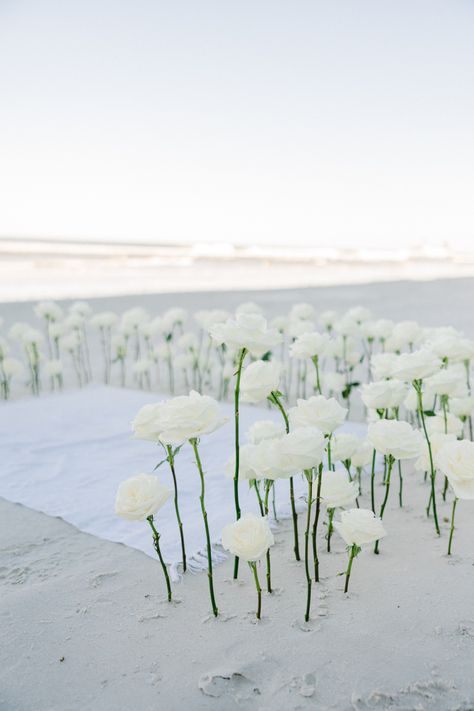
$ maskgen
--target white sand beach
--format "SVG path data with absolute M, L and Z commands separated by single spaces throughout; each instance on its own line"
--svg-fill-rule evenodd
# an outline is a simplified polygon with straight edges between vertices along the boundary
M 400 510 L 396 496 L 391 497 L 386 517 L 387 534 L 378 557 L 365 548 L 355 562 L 349 595 L 344 595 L 342 574 L 348 562 L 343 540 L 333 537 L 333 554 L 321 553 L 322 582 L 315 585 L 311 621 L 304 623 L 305 582 L 302 565 L 292 558 L 290 520 L 280 521 L 275 530 L 276 543 L 271 554 L 275 592 L 264 595 L 262 621 L 255 620 L 255 591 L 249 570 L 243 569 L 238 583 L 232 580 L 232 560 L 214 566 L 219 618 L 210 615 L 206 574 L 186 574 L 175 586 L 175 603 L 167 604 L 158 562 L 140 551 L 86 534 L 61 520 L 3 499 L 0 503 L 0 601 L 3 643 L 0 649 L 0 710 L 5 711 L 87 711 L 189 709 L 193 711 L 331 709 L 339 711 L 378 709 L 467 711 L 474 708 L 474 614 L 472 602 L 474 521 L 471 502 L 459 503 L 454 556 L 446 557 L 450 504 L 440 502 L 441 538 L 436 537 L 432 523 L 424 514 L 428 484 L 406 467 L 406 505 Z M 188 308 L 234 308 L 245 299 L 258 302 L 268 317 L 287 312 L 294 302 L 309 301 L 320 311 L 327 307 L 343 310 L 357 304 L 370 307 L 376 316 L 397 319 L 416 319 L 425 326 L 452 325 L 473 337 L 474 327 L 470 306 L 474 290 L 473 279 L 447 281 L 405 282 L 292 290 L 161 294 L 107 298 L 91 302 L 95 309 L 123 309 L 142 304 L 154 315 L 173 305 Z M 8 325 L 31 315 L 31 303 L 0 304 L 0 314 Z M 368 503 L 366 489 L 360 505 Z

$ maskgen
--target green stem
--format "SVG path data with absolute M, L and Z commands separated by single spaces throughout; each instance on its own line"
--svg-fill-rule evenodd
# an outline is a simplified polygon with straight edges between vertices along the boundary
M 335 511 L 334 507 L 330 509 L 328 509 L 328 522 L 327 545 L 327 552 L 330 553 L 331 551 L 331 540 L 333 529 L 333 519 Z
M 344 593 L 348 592 L 350 578 L 352 567 L 353 561 L 355 557 L 356 553 L 357 547 L 354 543 L 351 547 L 348 565 L 345 578 L 345 582 Z
M 313 356 L 312 359 L 313 363 L 315 367 L 316 375 L 316 390 L 321 396 L 322 392 L 320 380 L 319 363 L 319 357 L 317 356 Z
M 261 612 L 262 592 L 261 587 L 259 581 L 257 570 L 257 566 L 256 562 L 250 562 L 249 565 L 252 569 L 255 581 L 257 592 L 257 599 L 258 599 L 256 615 L 257 619 L 261 620 Z
M 317 477 L 317 489 L 316 498 L 315 515 L 312 532 L 312 542 L 314 565 L 315 582 L 320 582 L 319 569 L 319 560 L 317 548 L 317 530 L 320 514 L 320 508 L 321 502 L 320 498 L 321 494 L 322 476 L 322 465 L 320 465 Z
M 235 467 L 233 483 L 234 481 L 234 498 L 236 518 L 238 520 L 241 516 L 241 512 L 239 500 L 239 492 L 238 487 L 240 459 L 239 432 L 239 409 L 240 385 L 243 362 L 247 352 L 246 348 L 242 348 L 239 355 L 236 383 L 234 394 L 234 412 L 235 434 Z M 234 560 L 234 566 L 233 577 L 235 581 L 238 576 L 239 558 L 236 556 Z
M 452 542 L 455 528 L 454 524 L 455 518 L 455 513 L 458 500 L 458 499 L 455 495 L 452 506 L 451 524 L 449 540 L 448 549 L 448 555 L 451 555 Z
M 374 448 L 372 456 L 371 479 L 371 507 L 374 514 L 376 513 L 375 510 L 375 469 L 376 455 L 376 451 Z
M 310 616 L 312 580 L 309 569 L 309 542 L 311 519 L 312 497 L 313 482 L 312 477 L 312 473 L 309 469 L 306 473 L 308 484 L 307 519 L 305 533 L 305 571 L 307 583 L 307 598 L 305 616 L 305 621 L 309 621 Z
M 158 555 L 163 571 L 165 578 L 167 590 L 167 596 L 169 603 L 172 599 L 172 594 L 170 580 L 167 568 L 162 555 L 159 543 L 160 535 L 154 525 L 153 515 L 147 516 L 147 520 L 152 530 L 153 535 L 154 547 Z
M 212 560 L 212 556 L 210 536 L 207 518 L 207 512 L 205 506 L 205 486 L 204 475 L 197 445 L 197 439 L 191 439 L 190 443 L 194 451 L 196 463 L 199 473 L 201 481 L 201 486 L 200 503 L 204 524 L 206 537 L 208 564 L 208 572 L 209 590 L 213 614 L 217 617 L 218 613 L 218 610 L 215 599 L 213 581 Z
M 266 556 L 266 569 L 267 591 L 268 593 L 272 593 L 271 576 L 271 563 L 270 548 L 267 549 Z M 269 510 L 269 493 L 271 489 L 273 484 L 273 480 L 267 480 L 265 483 L 265 491 L 264 508 L 265 514 L 268 518 Z
M 388 455 L 387 461 L 388 463 L 386 479 L 385 486 L 385 496 L 381 508 L 380 514 L 380 518 L 383 519 L 385 508 L 388 500 L 390 487 L 391 474 L 393 466 L 394 461 L 395 461 L 392 455 Z M 379 553 L 379 540 L 377 540 L 375 544 L 374 553 L 377 554 Z
M 300 561 L 298 525 L 298 515 L 296 509 L 293 477 L 290 477 L 289 481 L 290 485 L 290 502 L 292 514 L 294 541 L 294 553 L 296 561 Z M 289 433 L 289 420 L 286 412 L 277 393 L 276 392 L 272 392 L 269 398 L 278 408 L 284 420 L 286 433 Z
M 178 522 L 179 532 L 181 545 L 182 557 L 183 572 L 186 572 L 187 567 L 185 546 L 183 524 L 180 515 L 178 497 L 178 490 L 174 459 L 172 448 L 169 444 L 166 448 L 168 461 L 172 475 L 174 488 L 174 504 L 177 522 Z
M 418 410 L 428 448 L 430 465 L 431 483 L 431 501 L 433 508 L 434 521 L 437 534 L 440 535 L 440 531 L 437 514 L 435 483 L 436 474 L 434 466 L 431 444 L 427 430 L 426 425 L 423 407 L 422 388 L 422 380 L 415 380 L 413 384 L 417 393 L 418 405 Z
M 399 486 L 399 506 L 403 508 L 403 484 L 402 467 L 401 462 L 402 461 L 398 460 L 398 464 Z

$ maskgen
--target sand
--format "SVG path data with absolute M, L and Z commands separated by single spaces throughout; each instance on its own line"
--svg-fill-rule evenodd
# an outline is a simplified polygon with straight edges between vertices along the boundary
M 461 709 L 474 709 L 473 509 L 469 502 L 460 502 L 453 557 L 446 556 L 448 522 L 444 521 L 441 539 L 436 538 L 432 522 L 423 514 L 428 491 L 419 474 L 406 474 L 406 506 L 399 510 L 395 486 L 385 518 L 388 534 L 377 557 L 366 549 L 355 562 L 349 595 L 342 592 L 347 555 L 343 543 L 334 536 L 334 553 L 321 555 L 323 581 L 315 587 L 311 622 L 304 623 L 305 580 L 302 565 L 292 560 L 289 522 L 279 524 L 273 555 L 273 576 L 276 592 L 263 598 L 263 619 L 257 623 L 254 617 L 256 597 L 249 571 L 244 569 L 238 584 L 231 580 L 231 560 L 214 569 L 220 617 L 215 621 L 210 615 L 206 575 L 187 575 L 175 588 L 177 604 L 165 603 L 163 582 L 157 562 L 140 552 L 84 534 L 65 522 L 5 501 L 0 501 L 1 558 L 0 568 L 2 639 L 0 651 L 0 710 L 5 711 L 75 711 L 208 709 L 223 711 L 233 708 L 281 711 L 295 709 Z M 230 308 L 246 298 L 258 300 L 271 315 L 288 309 L 295 300 L 310 300 L 320 308 L 331 306 L 341 309 L 358 302 L 370 306 L 378 314 L 394 318 L 417 318 L 425 325 L 454 325 L 474 334 L 469 310 L 473 281 L 459 281 L 217 295 L 203 294 L 104 300 L 103 305 L 122 307 L 138 302 L 160 311 L 172 303 L 197 308 L 218 303 Z M 29 305 L 9 305 L 0 311 L 9 321 L 26 317 Z M 442 519 L 449 517 L 449 504 L 441 504 Z

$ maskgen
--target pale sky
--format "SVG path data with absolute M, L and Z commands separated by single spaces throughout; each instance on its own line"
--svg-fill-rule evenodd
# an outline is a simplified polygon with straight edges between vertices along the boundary
M 0 235 L 168 241 L 221 241 L 352 246 L 391 246 L 448 241 L 454 245 L 474 247 L 474 0 L 134 0 L 0 0 Z

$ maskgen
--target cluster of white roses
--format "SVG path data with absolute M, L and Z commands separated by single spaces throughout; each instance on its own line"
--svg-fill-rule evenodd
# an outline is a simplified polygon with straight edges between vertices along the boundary
M 427 509 L 439 534 L 437 471 L 445 476 L 442 494 L 445 500 L 449 484 L 454 492 L 448 554 L 451 550 L 456 502 L 461 498 L 474 498 L 474 444 L 472 440 L 472 415 L 474 403 L 470 387 L 471 361 L 474 355 L 474 343 L 451 329 L 423 329 L 411 320 L 396 324 L 386 320 L 373 320 L 366 309 L 354 308 L 339 319 L 332 311 L 320 315 L 321 332 L 316 330 L 314 309 L 308 304 L 296 304 L 288 319 L 276 319 L 268 324 L 259 309 L 247 306 L 226 320 L 212 323 L 208 330 L 212 340 L 231 361 L 233 376 L 235 448 L 224 468 L 233 481 L 235 520 L 222 530 L 222 545 L 235 556 L 233 577 L 237 579 L 240 559 L 247 561 L 252 569 L 258 593 L 257 617 L 261 611 L 261 590 L 256 563 L 265 558 L 267 592 L 272 593 L 271 560 L 270 497 L 278 480 L 288 480 L 293 524 L 293 547 L 296 560 L 301 560 L 299 525 L 293 477 L 302 475 L 307 485 L 303 559 L 307 586 L 305 620 L 310 618 L 312 581 L 319 582 L 318 527 L 323 507 L 327 512 L 326 544 L 330 552 L 333 528 L 342 536 L 350 551 L 345 586 L 347 592 L 353 560 L 364 545 L 374 543 L 374 553 L 379 553 L 380 539 L 386 535 L 382 522 L 388 504 L 393 468 L 398 467 L 399 505 L 403 505 L 402 461 L 413 460 L 431 484 Z M 142 408 L 133 422 L 134 436 L 162 444 L 173 477 L 175 506 L 183 553 L 183 570 L 186 566 L 183 526 L 179 513 L 175 455 L 186 441 L 194 448 L 197 469 L 201 479 L 201 505 L 208 546 L 209 583 L 213 613 L 217 615 L 213 585 L 211 548 L 204 495 L 204 477 L 198 449 L 199 439 L 222 425 L 216 400 L 193 391 L 189 394 Z M 134 492 L 130 515 L 130 498 L 120 488 L 116 506 L 117 514 L 152 521 L 163 501 L 162 486 L 155 476 L 156 506 L 143 505 L 136 491 L 142 475 L 123 484 Z M 260 403 L 266 400 L 281 413 L 281 425 L 265 420 L 254 423 L 241 444 L 239 402 Z M 366 440 L 338 430 L 347 418 L 352 391 L 359 392 L 368 424 Z M 261 515 L 241 512 L 238 483 L 244 479 L 254 490 Z M 370 508 L 361 508 L 362 473 L 370 469 Z M 375 481 L 381 473 L 384 491 L 381 503 L 376 502 Z M 365 371 L 367 383 L 355 380 Z M 341 511 L 339 520 L 333 520 L 336 509 Z M 159 536 L 154 527 L 155 547 Z

